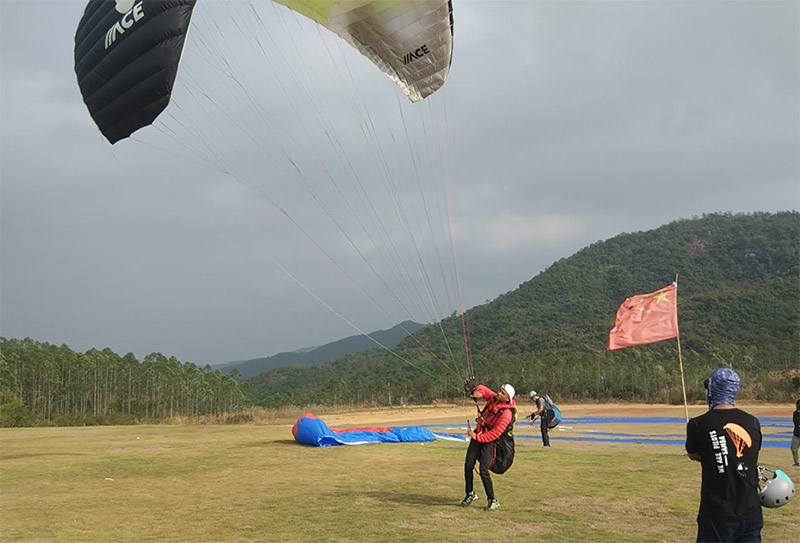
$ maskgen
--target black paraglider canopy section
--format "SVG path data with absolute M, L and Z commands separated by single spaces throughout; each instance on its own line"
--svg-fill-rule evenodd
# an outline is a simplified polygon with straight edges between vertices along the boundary
M 131 135 L 135 131 L 152 123 L 164 109 L 169 102 L 192 13 L 196 0 L 141 0 L 134 2 L 122 0 L 90 0 L 75 34 L 75 70 L 82 96 L 92 117 L 103 134 L 112 144 Z M 118 11 L 127 8 L 125 12 Z

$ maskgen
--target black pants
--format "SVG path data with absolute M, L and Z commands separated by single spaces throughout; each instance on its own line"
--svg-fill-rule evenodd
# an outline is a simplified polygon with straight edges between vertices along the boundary
M 698 514 L 697 519 L 698 528 L 696 541 L 700 543 L 721 542 L 758 543 L 762 542 L 761 535 L 763 524 L 762 512 L 759 513 L 748 518 L 733 520 L 719 520 Z
M 554 410 L 545 409 L 541 414 L 541 432 L 543 445 L 549 446 L 549 425 L 554 417 Z
M 494 450 L 494 443 L 480 443 L 473 439 L 469 444 L 466 455 L 464 468 L 465 486 L 465 493 L 468 494 L 473 491 L 474 468 L 476 461 L 480 464 L 479 472 L 486 496 L 489 501 L 495 499 L 492 481 L 489 470 L 489 466 L 492 462 Z

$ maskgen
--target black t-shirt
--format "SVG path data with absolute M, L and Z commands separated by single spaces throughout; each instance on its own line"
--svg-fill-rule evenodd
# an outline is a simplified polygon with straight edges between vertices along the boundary
M 709 517 L 723 519 L 740 519 L 759 514 L 761 510 L 758 494 L 758 456 L 762 441 L 760 424 L 757 418 L 737 408 L 729 409 L 713 409 L 700 416 L 691 419 L 687 424 L 686 452 L 700 454 L 702 467 L 701 498 L 699 512 Z

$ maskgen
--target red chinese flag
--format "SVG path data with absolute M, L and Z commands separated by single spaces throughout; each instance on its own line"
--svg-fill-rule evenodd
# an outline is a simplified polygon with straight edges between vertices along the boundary
M 633 296 L 623 302 L 617 312 L 615 325 L 609 334 L 609 345 L 608 350 L 613 350 L 638 345 L 646 344 L 677 337 L 679 332 L 677 314 L 677 285 L 674 283 L 653 293 Z

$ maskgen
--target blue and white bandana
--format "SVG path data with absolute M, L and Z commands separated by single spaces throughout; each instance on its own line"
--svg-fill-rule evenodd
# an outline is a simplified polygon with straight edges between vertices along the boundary
M 708 399 L 709 407 L 713 409 L 716 405 L 725 404 L 734 405 L 734 400 L 738 392 L 740 383 L 740 379 L 737 373 L 733 370 L 729 368 L 720 368 L 713 371 L 708 380 Z

